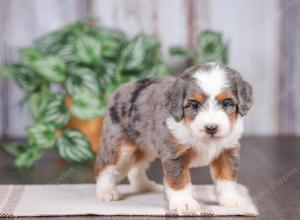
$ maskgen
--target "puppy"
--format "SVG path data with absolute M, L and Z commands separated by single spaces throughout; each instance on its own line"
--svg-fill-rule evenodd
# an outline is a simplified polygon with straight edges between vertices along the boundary
M 191 67 L 178 77 L 152 78 L 140 80 L 122 85 L 111 95 L 104 118 L 101 145 L 96 164 L 97 196 L 99 200 L 105 201 L 118 200 L 120 196 L 116 186 L 127 174 L 130 183 L 137 191 L 141 192 L 158 190 L 156 184 L 148 179 L 145 172 L 151 162 L 157 157 L 161 160 L 163 169 L 165 190 L 169 203 L 169 209 L 180 214 L 196 214 L 201 212 L 200 205 L 193 197 L 190 173 L 189 168 L 194 167 L 209 165 L 214 183 L 219 204 L 223 206 L 236 207 L 247 205 L 247 199 L 240 195 L 236 188 L 236 181 L 239 158 L 240 139 L 243 129 L 243 118 L 252 105 L 252 89 L 249 83 L 243 80 L 239 73 L 232 69 L 220 64 L 208 63 Z

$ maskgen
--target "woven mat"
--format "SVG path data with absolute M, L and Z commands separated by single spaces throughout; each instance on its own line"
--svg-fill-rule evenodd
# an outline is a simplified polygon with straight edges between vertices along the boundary
M 167 202 L 164 193 L 150 193 L 138 194 L 132 191 L 130 185 L 120 185 L 118 188 L 122 194 L 122 200 L 110 202 L 99 202 L 95 197 L 95 184 L 78 184 L 74 185 L 0 185 L 0 217 L 43 216 L 58 216 L 91 215 L 151 216 L 164 216 L 168 215 L 167 208 Z M 259 215 L 254 204 L 241 208 L 228 208 L 222 207 L 217 204 L 213 185 L 194 185 L 194 198 L 205 204 L 202 215 L 217 216 L 231 216 L 235 215 L 250 216 L 254 216 Z M 245 196 L 249 197 L 247 188 L 238 184 L 238 190 Z

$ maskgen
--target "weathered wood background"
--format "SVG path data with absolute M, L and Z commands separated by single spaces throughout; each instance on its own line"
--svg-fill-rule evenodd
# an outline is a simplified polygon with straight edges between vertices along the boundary
M 179 71 L 183 69 L 185 62 L 179 59 L 170 58 L 168 54 L 168 47 L 175 45 L 183 45 L 194 46 L 195 39 L 198 32 L 205 29 L 222 31 L 226 40 L 230 42 L 230 65 L 240 71 L 253 85 L 255 102 L 254 106 L 246 120 L 246 134 L 251 135 L 276 135 L 281 134 L 300 135 L 300 115 L 298 111 L 300 104 L 298 100 L 300 77 L 299 73 L 300 67 L 300 0 L 226 0 L 87 0 L 0 0 L 0 67 L 17 59 L 17 48 L 31 44 L 32 40 L 50 31 L 87 16 L 95 16 L 99 24 L 122 29 L 130 36 L 142 31 L 155 36 L 161 42 L 163 49 L 163 54 L 174 71 Z M 1 80 L 0 119 L 0 129 L 2 137 L 24 137 L 24 128 L 32 120 L 25 107 L 21 108 L 18 103 L 22 97 L 22 93 L 13 82 Z

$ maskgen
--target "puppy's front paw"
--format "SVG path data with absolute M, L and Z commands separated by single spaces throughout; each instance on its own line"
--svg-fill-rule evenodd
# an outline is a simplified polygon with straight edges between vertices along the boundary
M 228 194 L 220 195 L 218 199 L 219 203 L 221 206 L 230 207 L 244 207 L 250 205 L 250 201 L 247 198 L 243 196 L 238 194 L 239 193 L 236 193 L 232 194 Z
M 169 211 L 171 214 L 186 215 L 197 215 L 201 213 L 200 210 L 200 205 L 197 201 L 192 198 L 182 198 L 182 200 L 172 201 L 169 202 Z
M 104 201 L 106 202 L 119 200 L 120 198 L 120 194 L 116 188 L 113 188 L 109 189 L 104 189 L 106 190 L 97 189 L 97 199 L 100 201 Z

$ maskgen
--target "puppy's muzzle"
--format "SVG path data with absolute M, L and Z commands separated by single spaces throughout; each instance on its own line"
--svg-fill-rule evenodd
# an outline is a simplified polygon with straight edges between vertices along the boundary
M 218 131 L 218 126 L 215 124 L 210 124 L 205 126 L 205 130 L 207 134 L 213 137 Z

